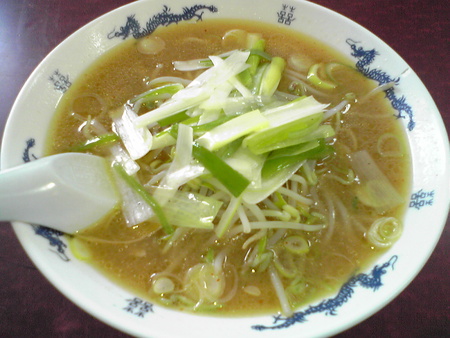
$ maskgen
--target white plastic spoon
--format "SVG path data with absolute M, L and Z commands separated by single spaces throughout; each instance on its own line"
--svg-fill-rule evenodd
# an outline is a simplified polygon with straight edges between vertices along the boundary
M 0 221 L 21 221 L 43 225 L 70 234 L 74 233 L 91 225 L 102 218 L 116 206 L 119 201 L 119 196 L 115 188 L 110 170 L 105 159 L 92 155 L 77 153 L 65 153 L 46 157 L 0 172 Z

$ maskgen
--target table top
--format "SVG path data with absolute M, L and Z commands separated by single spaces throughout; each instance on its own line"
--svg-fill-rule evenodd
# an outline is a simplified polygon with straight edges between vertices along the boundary
M 450 132 L 449 74 L 450 1 L 446 0 L 423 1 L 417 0 L 366 0 L 362 1 L 348 0 L 315 0 L 314 2 L 334 10 L 350 18 L 370 30 L 393 48 L 415 71 L 427 87 L 443 117 L 446 128 Z M 67 36 L 98 16 L 129 2 L 129 0 L 1 0 L 0 8 L 0 136 L 12 105 L 22 85 L 40 61 Z M 33 265 L 22 249 L 9 223 L 0 222 L 0 337 L 57 336 L 71 337 L 90 336 L 126 337 L 126 335 L 106 325 L 84 312 L 58 292 Z M 366 336 L 381 337 L 439 337 L 450 336 L 449 288 L 450 282 L 448 249 L 450 245 L 450 219 L 434 252 L 425 266 L 414 281 L 393 301 L 380 311 L 362 323 L 337 336 L 342 337 Z

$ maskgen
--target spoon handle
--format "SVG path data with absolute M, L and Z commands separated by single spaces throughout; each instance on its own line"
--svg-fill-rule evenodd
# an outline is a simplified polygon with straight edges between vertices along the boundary
M 69 153 L 50 156 L 21 165 L 17 167 L 0 172 L 0 221 L 22 221 L 44 225 L 68 233 L 72 233 L 90 225 L 101 218 L 117 204 L 118 197 L 105 160 L 96 156 L 84 154 Z
M 24 164 L 17 167 L 0 172 L 0 220 L 5 221 L 19 220 L 26 221 L 36 220 L 36 215 L 43 211 L 41 204 L 43 202 L 42 195 L 51 192 L 53 181 L 49 170 L 47 161 L 43 159 Z

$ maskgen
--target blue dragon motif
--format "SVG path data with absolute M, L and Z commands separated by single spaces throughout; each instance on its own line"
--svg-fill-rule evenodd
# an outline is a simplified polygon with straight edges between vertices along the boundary
M 140 23 L 136 20 L 135 15 L 129 16 L 125 25 L 119 28 L 119 31 L 114 30 L 107 35 L 109 39 L 120 37 L 125 40 L 127 38 L 131 35 L 136 39 L 149 35 L 155 31 L 160 26 L 167 26 L 173 23 L 177 23 L 181 21 L 186 21 L 195 18 L 199 21 L 201 21 L 205 10 L 208 10 L 213 13 L 218 12 L 217 6 L 196 5 L 189 8 L 184 6 L 182 14 L 177 14 L 171 13 L 171 9 L 167 6 L 164 6 L 162 12 L 155 15 L 147 21 L 145 28 L 141 28 Z
M 64 261 L 70 261 L 69 257 L 66 255 L 65 250 L 68 246 L 61 240 L 60 236 L 61 238 L 65 234 L 59 231 L 42 226 L 38 225 L 32 225 L 36 235 L 42 236 L 48 240 L 51 247 L 56 247 L 56 254 Z
M 390 266 L 393 268 L 398 256 L 394 255 L 386 262 L 380 266 L 375 266 L 372 270 L 370 274 L 361 273 L 350 278 L 341 288 L 337 295 L 333 298 L 326 299 L 317 305 L 309 306 L 305 311 L 295 312 L 291 317 L 284 317 L 280 315 L 274 316 L 274 325 L 271 326 L 257 325 L 252 326 L 253 329 L 260 331 L 271 329 L 278 329 L 287 328 L 297 323 L 301 323 L 306 321 L 308 316 L 314 314 L 323 312 L 327 315 L 337 315 L 337 309 L 347 302 L 352 296 L 355 291 L 354 289 L 358 286 L 376 291 L 382 286 L 381 277 L 386 273 L 386 269 Z
M 359 60 L 356 63 L 356 68 L 367 77 L 377 82 L 381 85 L 393 82 L 398 83 L 400 79 L 398 78 L 392 78 L 390 75 L 383 71 L 378 69 L 370 69 L 369 65 L 374 61 L 376 56 L 380 54 L 375 49 L 367 50 L 357 46 L 358 42 L 356 42 L 351 39 L 347 39 L 346 42 L 350 47 L 352 51 L 351 55 Z M 386 90 L 385 89 L 386 96 L 390 101 L 392 106 L 398 113 L 395 118 L 404 118 L 408 117 L 409 121 L 407 125 L 408 130 L 411 131 L 415 128 L 415 123 L 413 113 L 411 106 L 406 103 L 406 99 L 404 96 L 398 97 L 395 94 L 394 86 Z
M 61 239 L 64 235 L 62 232 L 42 226 L 38 225 L 32 225 L 36 235 L 42 236 L 48 240 L 51 247 L 56 247 L 56 252 L 60 258 L 66 261 L 70 260 L 66 254 L 64 250 L 68 247 Z M 36 142 L 34 138 L 31 138 L 26 141 L 26 146 L 23 152 L 22 158 L 25 163 L 38 159 L 30 150 L 35 146 Z
M 22 155 L 22 159 L 25 163 L 29 162 L 33 159 L 37 159 L 37 157 L 33 154 L 31 152 L 31 148 L 34 147 L 35 143 L 35 139 L 33 138 L 31 138 L 26 141 L 26 146 Z

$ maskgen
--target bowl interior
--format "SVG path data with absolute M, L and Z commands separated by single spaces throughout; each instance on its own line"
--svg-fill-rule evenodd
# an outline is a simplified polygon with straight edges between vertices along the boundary
M 412 155 L 413 176 L 409 204 L 404 220 L 405 228 L 401 239 L 370 268 L 347 283 L 333 296 L 304 309 L 299 309 L 292 318 L 280 318 L 276 321 L 270 316 L 225 319 L 180 313 L 154 305 L 115 285 L 89 266 L 74 258 L 68 248 L 67 239 L 59 233 L 34 225 L 14 224 L 14 230 L 31 259 L 47 278 L 66 296 L 85 310 L 106 323 L 130 334 L 138 336 L 181 336 L 187 331 L 196 330 L 195 335 L 200 337 L 237 335 L 249 337 L 260 336 L 262 330 L 267 337 L 333 335 L 363 320 L 384 306 L 406 287 L 422 268 L 440 237 L 449 208 L 449 153 L 447 137 L 439 112 L 425 87 L 411 68 L 386 44 L 364 28 L 340 15 L 317 5 L 303 1 L 256 1 L 210 1 L 205 5 L 186 0 L 172 1 L 169 9 L 161 0 L 135 2 L 104 15 L 73 34 L 48 55 L 32 74 L 17 98 L 7 122 L 1 152 L 1 168 L 5 169 L 42 156 L 48 131 L 56 106 L 65 91 L 90 63 L 105 52 L 133 35 L 162 25 L 176 24 L 177 20 L 192 20 L 222 18 L 248 19 L 287 26 L 325 42 L 354 61 L 355 66 L 374 80 L 385 81 L 400 78 L 394 94 L 388 98 L 397 110 L 406 131 Z M 133 32 L 131 18 L 140 24 L 141 30 Z M 421 224 L 429 224 L 434 223 L 426 232 L 420 231 Z M 34 110 L 30 111 L 28 102 L 35 102 Z M 170 325 L 176 317 L 177 325 Z M 275 326 L 283 329 L 273 330 Z

